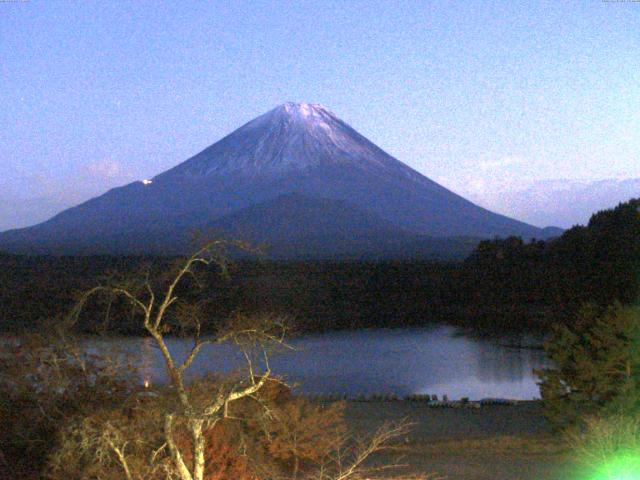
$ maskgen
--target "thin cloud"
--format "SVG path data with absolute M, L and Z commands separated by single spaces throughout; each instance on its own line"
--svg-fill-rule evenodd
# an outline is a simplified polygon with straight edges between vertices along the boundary
M 82 168 L 84 176 L 99 179 L 114 179 L 125 176 L 124 173 L 124 169 L 120 162 L 110 159 L 103 159 L 90 162 Z
M 486 171 L 500 169 L 517 165 L 524 163 L 524 159 L 520 157 L 516 156 L 507 156 L 497 159 L 485 159 L 480 161 L 478 165 L 480 169 Z

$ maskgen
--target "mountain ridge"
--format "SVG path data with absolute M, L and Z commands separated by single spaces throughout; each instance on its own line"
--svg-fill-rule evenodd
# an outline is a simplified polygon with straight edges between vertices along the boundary
M 192 157 L 146 182 L 136 182 L 114 189 L 57 215 L 39 225 L 0 234 L 0 247 L 12 251 L 101 252 L 110 241 L 115 252 L 126 253 L 141 242 L 156 246 L 164 243 L 166 251 L 172 251 L 190 231 L 200 229 L 225 216 L 288 194 L 296 193 L 310 198 L 344 201 L 360 211 L 367 211 L 400 231 L 431 237 L 486 237 L 518 235 L 527 239 L 548 237 L 544 230 L 486 210 L 441 186 L 388 154 L 321 105 L 286 103 L 252 120 Z

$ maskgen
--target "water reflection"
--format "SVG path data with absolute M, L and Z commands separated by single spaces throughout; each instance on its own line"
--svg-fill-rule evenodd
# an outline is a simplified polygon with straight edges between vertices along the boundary
M 500 346 L 498 340 L 474 339 L 456 334 L 456 330 L 450 326 L 427 329 L 407 329 L 340 332 L 306 336 L 292 342 L 295 350 L 277 355 L 271 361 L 272 370 L 298 386 L 299 391 L 309 394 L 343 393 L 352 396 L 384 393 L 402 396 L 414 393 L 446 394 L 452 399 L 467 397 L 474 399 L 493 397 L 528 399 L 540 397 L 533 370 L 544 365 L 544 357 L 541 351 Z M 190 371 L 197 376 L 216 371 L 229 372 L 242 366 L 242 356 L 229 345 L 217 345 L 204 348 Z M 141 356 L 143 381 L 154 382 L 166 382 L 161 354 L 148 339 L 121 339 L 117 342 L 130 342 L 127 347 Z M 179 358 L 185 357 L 191 345 L 185 340 L 169 339 L 169 349 Z

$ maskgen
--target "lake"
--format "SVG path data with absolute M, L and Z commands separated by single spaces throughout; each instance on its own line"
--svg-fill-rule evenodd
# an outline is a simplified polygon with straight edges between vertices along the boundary
M 291 341 L 293 350 L 278 354 L 270 359 L 272 371 L 295 385 L 298 392 L 313 395 L 345 394 L 351 397 L 376 394 L 394 394 L 402 397 L 411 394 L 436 394 L 440 398 L 445 394 L 452 400 L 467 397 L 473 400 L 491 397 L 525 400 L 540 397 L 533 369 L 545 366 L 545 355 L 541 350 L 504 346 L 511 341 L 504 338 L 476 339 L 459 334 L 457 329 L 445 325 L 432 328 L 382 329 L 331 332 L 304 336 Z M 205 347 L 190 369 L 191 377 L 215 371 L 231 371 L 242 366 L 242 357 L 229 345 L 214 345 Z M 141 357 L 145 379 L 152 382 L 166 382 L 161 355 L 150 339 L 125 339 L 116 340 L 127 350 Z M 191 344 L 181 339 L 168 339 L 169 349 L 179 358 L 183 358 Z

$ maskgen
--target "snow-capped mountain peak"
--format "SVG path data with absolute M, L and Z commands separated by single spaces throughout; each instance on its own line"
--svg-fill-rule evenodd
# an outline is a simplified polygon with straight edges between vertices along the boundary
M 389 155 L 321 105 L 302 103 L 286 103 L 254 119 L 188 160 L 146 182 L 136 182 L 117 188 L 57 215 L 46 222 L 32 227 L 0 234 L 0 249 L 17 252 L 127 253 L 182 252 L 187 251 L 192 231 L 219 230 L 235 238 L 247 238 L 256 243 L 279 242 L 284 251 L 316 255 L 321 251 L 333 251 L 337 241 L 340 249 L 358 255 L 371 248 L 391 248 L 390 252 L 413 251 L 431 237 L 486 237 L 519 235 L 525 238 L 544 238 L 546 231 L 485 210 L 446 189 Z
M 320 104 L 301 103 L 287 102 L 275 108 L 245 125 L 247 127 L 255 122 L 253 127 L 268 128 L 272 128 L 279 124 L 285 124 L 290 128 L 290 133 L 300 133 L 293 131 L 299 129 L 311 132 L 315 129 L 319 128 L 327 132 L 340 129 L 340 124 L 343 123 L 336 115 L 327 108 Z
M 315 118 L 320 117 L 324 114 L 326 114 L 336 117 L 331 111 L 321 104 L 300 103 L 292 102 L 287 102 L 275 108 L 274 111 L 282 111 L 287 114 L 294 116 L 298 115 L 304 118 Z
M 354 130 L 323 105 L 317 104 L 287 102 L 252 120 L 218 142 L 181 164 L 158 177 L 191 177 L 239 175 L 247 177 L 266 176 L 276 176 L 293 171 L 305 171 L 315 167 L 346 164 L 360 168 L 399 172 L 406 169 L 405 175 L 410 175 L 411 170 L 387 154 Z

